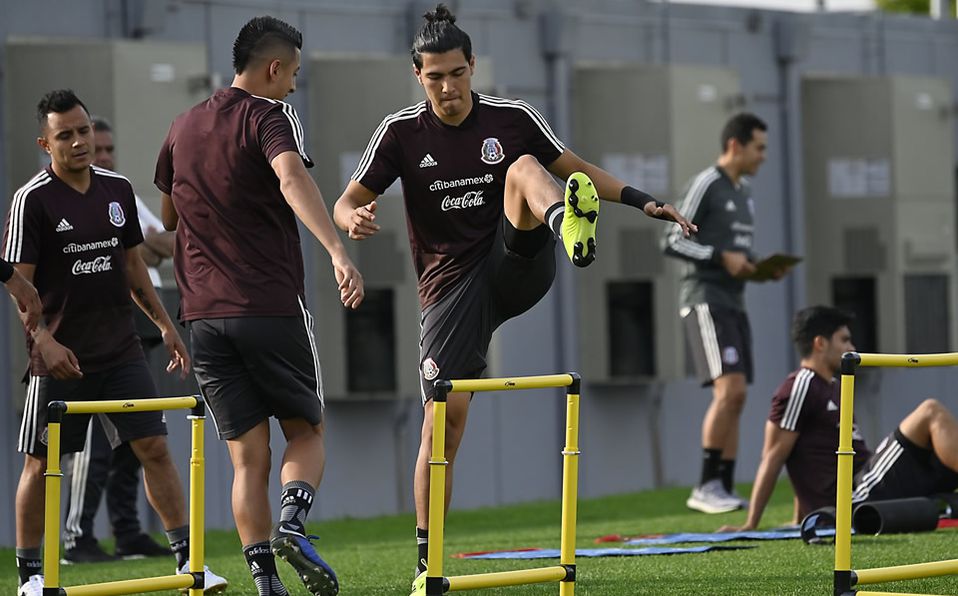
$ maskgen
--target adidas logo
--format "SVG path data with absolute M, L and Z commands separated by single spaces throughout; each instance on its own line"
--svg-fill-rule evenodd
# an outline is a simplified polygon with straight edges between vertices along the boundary
M 828 411 L 835 411 L 839 409 L 837 405 L 835 405 L 833 401 L 829 400 L 827 404 L 826 409 Z
M 253 572 L 261 571 L 261 567 L 260 566 L 257 562 L 254 561 L 250 563 L 250 570 Z
M 428 152 L 418 166 L 421 168 L 425 168 L 430 167 L 437 166 L 438 164 L 432 156 Z
M 75 228 L 64 218 L 62 218 L 59 223 L 55 228 L 56 232 L 60 232 L 71 231 Z

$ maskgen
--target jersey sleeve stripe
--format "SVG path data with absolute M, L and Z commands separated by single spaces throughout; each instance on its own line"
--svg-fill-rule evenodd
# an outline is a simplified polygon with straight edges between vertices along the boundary
M 118 173 L 111 170 L 93 165 L 92 169 L 96 174 L 101 175 L 106 177 L 110 177 L 124 180 L 128 182 L 132 186 L 132 182 L 126 177 Z
M 371 165 L 376 152 L 386 132 L 391 124 L 399 121 L 418 117 L 426 109 L 425 102 L 422 102 L 390 115 L 384 118 L 373 134 L 351 178 L 357 181 L 361 180 L 366 174 Z
M 10 211 L 9 226 L 7 237 L 7 242 L 4 252 L 4 259 L 11 263 L 19 263 L 22 253 L 25 204 L 30 193 L 34 190 L 43 186 L 51 181 L 50 176 L 44 171 L 36 176 L 26 185 L 20 188 L 14 195 Z
M 679 212 L 690 222 L 694 220 L 704 195 L 711 184 L 720 177 L 713 166 L 697 175 L 685 197 L 679 206 Z M 674 226 L 672 231 L 667 235 L 667 244 L 678 252 L 695 256 L 686 250 L 682 250 L 680 245 L 687 247 L 692 244 L 703 246 L 691 240 L 684 238 L 681 226 Z M 711 257 L 712 251 L 709 247 L 707 259 Z
M 512 100 L 483 95 L 479 94 L 480 103 L 496 107 L 508 107 L 521 110 L 527 114 L 536 124 L 546 137 L 560 153 L 565 151 L 565 147 L 552 130 L 545 118 L 531 105 L 521 100 Z
M 780 424 L 781 429 L 792 431 L 796 429 L 799 416 L 812 379 L 815 374 L 811 371 L 803 368 L 796 376 L 794 380 L 785 413 Z
M 283 113 L 289 121 L 291 126 L 295 142 L 297 146 L 297 151 L 302 159 L 309 164 L 313 164 L 305 150 L 305 137 L 304 130 L 299 119 L 298 115 L 292 105 L 285 102 L 261 96 L 251 94 L 252 97 L 266 101 L 272 104 L 280 104 Z

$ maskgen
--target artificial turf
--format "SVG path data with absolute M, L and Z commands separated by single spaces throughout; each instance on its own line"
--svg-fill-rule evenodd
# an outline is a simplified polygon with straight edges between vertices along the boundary
M 579 559 L 575 594 L 590 596 L 710 594 L 729 595 L 830 595 L 834 547 L 806 545 L 796 540 L 755 543 L 756 549 L 668 556 Z M 407 595 L 416 558 L 413 517 L 409 514 L 371 519 L 349 519 L 310 524 L 309 530 L 321 536 L 316 548 L 338 572 L 344 596 Z M 664 489 L 579 502 L 578 547 L 592 548 L 596 537 L 615 533 L 628 535 L 688 531 L 713 531 L 723 524 L 744 522 L 744 512 L 708 516 L 685 509 L 686 489 Z M 447 525 L 446 554 L 530 547 L 558 548 L 559 506 L 557 501 L 450 513 Z M 854 538 L 853 566 L 869 567 L 958 558 L 958 530 L 940 530 L 934 533 Z M 235 532 L 212 531 L 207 534 L 207 562 L 214 570 L 232 581 L 227 594 L 257 595 L 241 553 Z M 149 560 L 62 567 L 63 584 L 72 585 L 171 573 L 171 560 Z M 446 574 L 458 575 L 556 564 L 552 561 L 484 561 L 446 558 Z M 958 576 L 883 584 L 868 589 L 883 591 L 936 594 L 958 594 Z M 786 483 L 780 484 L 762 522 L 765 528 L 789 522 L 793 499 Z M 484 595 L 554 595 L 559 592 L 555 584 L 477 591 Z M 12 549 L 3 549 L 0 555 L 10 589 L 2 592 L 13 594 L 16 574 Z M 278 561 L 284 582 L 294 595 L 307 593 L 286 565 Z M 748 494 L 748 486 L 741 486 L 740 494 Z

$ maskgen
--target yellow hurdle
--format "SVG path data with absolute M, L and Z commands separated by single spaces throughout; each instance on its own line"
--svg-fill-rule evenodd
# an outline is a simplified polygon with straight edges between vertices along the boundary
M 430 467 L 429 533 L 426 596 L 440 596 L 448 592 L 552 582 L 559 582 L 561 596 L 574 596 L 575 580 L 575 550 L 577 503 L 579 404 L 580 377 L 575 373 L 568 374 L 468 380 L 436 380 L 435 385 L 437 391 L 433 401 L 433 431 Z M 443 571 L 443 553 L 446 467 L 448 463 L 445 456 L 446 401 L 449 393 L 458 392 L 465 393 L 520 390 L 567 387 L 566 439 L 563 451 L 563 482 L 560 548 L 560 562 L 558 566 L 492 573 L 446 577 Z
M 900 593 L 855 590 L 853 586 L 868 584 L 958 574 L 958 560 L 943 561 L 858 570 L 853 570 L 851 563 L 851 534 L 853 465 L 855 453 L 852 444 L 855 374 L 859 366 L 880 367 L 934 367 L 958 365 L 958 353 L 918 354 L 881 354 L 848 352 L 843 355 L 841 370 L 841 395 L 837 477 L 834 585 L 834 596 L 874 596 L 880 594 L 897 594 L 901 596 L 920 596 Z
M 202 596 L 204 579 L 204 494 L 204 435 L 205 403 L 196 396 L 151 399 L 51 402 L 48 407 L 48 461 L 45 476 L 45 516 L 43 566 L 45 583 L 44 592 L 64 596 L 116 596 L 176 589 L 187 589 L 190 596 Z M 190 464 L 190 573 L 66 587 L 60 586 L 60 501 L 62 474 L 60 467 L 61 455 L 60 439 L 63 416 L 71 414 L 119 413 L 168 410 L 190 409 L 192 445 Z

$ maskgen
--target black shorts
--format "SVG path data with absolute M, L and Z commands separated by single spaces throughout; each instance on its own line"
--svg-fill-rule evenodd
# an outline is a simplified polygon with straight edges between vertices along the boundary
M 27 398 L 18 441 L 18 451 L 40 457 L 46 457 L 48 436 L 47 423 L 47 405 L 53 401 L 78 401 L 143 399 L 156 397 L 156 388 L 145 359 L 140 358 L 103 371 L 87 373 L 79 380 L 58 380 L 50 376 L 30 376 L 27 387 Z M 114 447 L 121 443 L 142 438 L 167 434 L 163 412 L 112 413 L 101 416 L 101 421 Z M 67 414 L 61 425 L 61 454 L 83 451 L 91 414 Z
M 200 388 L 208 404 L 219 437 L 225 440 L 237 438 L 271 416 L 281 419 L 301 418 L 316 426 L 322 421 L 324 407 L 320 366 L 312 330 L 313 318 L 303 306 L 303 317 L 245 317 L 194 320 L 189 323 L 192 345 L 193 367 Z
M 424 404 L 435 396 L 434 381 L 438 378 L 450 379 L 477 378 L 486 368 L 486 355 L 493 332 L 505 321 L 531 309 L 551 288 L 556 269 L 554 236 L 548 226 L 542 225 L 530 231 L 517 231 L 504 216 L 489 255 L 468 273 L 438 301 L 428 306 L 421 314 L 420 368 L 421 394 Z M 525 257 L 506 246 L 506 235 L 523 248 Z
M 856 503 L 869 500 L 883 500 L 927 496 L 937 493 L 954 492 L 958 487 L 958 474 L 943 464 L 932 450 L 919 447 L 907 439 L 897 428 L 882 441 L 875 452 L 855 476 L 852 500 Z
M 709 386 L 719 377 L 732 373 L 744 373 L 749 384 L 753 379 L 753 364 L 751 330 L 746 312 L 740 310 L 704 304 L 698 304 L 683 313 L 683 322 L 697 377 L 703 386 Z

